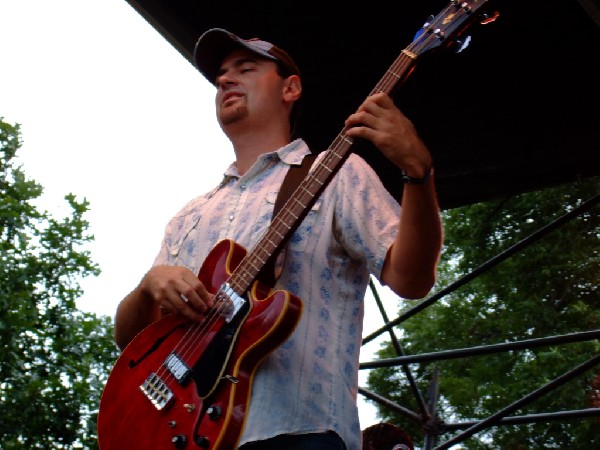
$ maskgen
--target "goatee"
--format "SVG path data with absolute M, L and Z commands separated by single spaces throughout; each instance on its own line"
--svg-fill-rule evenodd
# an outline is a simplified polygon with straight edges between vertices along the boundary
M 247 116 L 248 111 L 245 105 L 232 105 L 221 110 L 220 113 L 219 120 L 222 125 L 229 125 L 242 119 Z

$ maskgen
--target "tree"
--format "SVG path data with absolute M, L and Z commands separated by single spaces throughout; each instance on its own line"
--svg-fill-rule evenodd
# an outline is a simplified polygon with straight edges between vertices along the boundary
M 112 327 L 110 319 L 79 311 L 74 301 L 83 294 L 79 282 L 82 277 L 99 274 L 99 269 L 92 261 L 89 253 L 83 245 L 94 238 L 87 233 L 89 224 L 83 217 L 89 206 L 87 201 L 78 202 L 72 193 L 65 197 L 72 211 L 72 216 L 57 220 L 34 204 L 42 192 L 42 186 L 26 178 L 21 168 L 15 165 L 15 156 L 22 144 L 19 125 L 9 125 L 0 116 L 0 339 L 3 345 L 0 349 L 0 447 L 4 449 L 41 448 L 49 449 L 96 448 L 96 418 L 100 395 L 111 366 L 118 354 L 112 338 Z
M 600 220 L 596 207 L 568 223 L 403 323 L 398 331 L 406 355 L 509 342 L 600 329 Z M 484 419 L 569 370 L 598 354 L 600 346 L 596 340 L 578 343 L 435 362 L 411 367 L 422 392 L 426 392 L 435 366 L 440 370 L 440 393 L 438 405 L 441 418 L 448 422 Z M 444 215 L 446 241 L 440 271 L 439 287 L 447 285 L 598 193 L 600 180 L 593 178 L 564 185 L 446 211 Z M 462 443 L 466 449 L 498 449 L 595 448 L 599 446 L 598 420 L 593 418 L 491 428 Z M 519 415 L 598 407 L 599 367 L 589 371 L 515 413 Z M 371 371 L 368 382 L 370 389 L 405 406 L 415 408 L 407 382 L 397 366 Z M 381 417 L 411 431 L 418 442 L 424 433 L 419 426 L 382 408 Z M 398 356 L 387 343 L 377 355 L 383 359 Z M 402 307 L 413 306 L 402 302 Z

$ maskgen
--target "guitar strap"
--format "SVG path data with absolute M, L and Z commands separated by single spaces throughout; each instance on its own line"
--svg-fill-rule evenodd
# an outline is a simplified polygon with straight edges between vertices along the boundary
M 272 218 L 276 216 L 308 173 L 317 155 L 313 152 L 304 156 L 300 165 L 291 165 L 283 181 L 274 205 Z M 282 249 L 271 257 L 263 267 L 259 275 L 260 281 L 272 287 L 280 275 L 275 273 L 275 266 L 279 255 L 283 255 L 286 251 Z
M 306 176 L 308 173 L 317 155 L 311 152 L 304 157 L 300 165 L 291 165 L 283 181 L 275 203 L 272 217 L 274 218 L 285 204 L 295 190 Z

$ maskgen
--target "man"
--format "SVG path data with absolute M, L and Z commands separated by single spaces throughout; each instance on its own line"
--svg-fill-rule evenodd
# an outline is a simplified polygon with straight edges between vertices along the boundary
M 360 448 L 361 432 L 356 404 L 358 368 L 363 312 L 363 299 L 371 273 L 400 296 L 421 299 L 433 286 L 442 238 L 442 232 L 433 179 L 431 154 L 417 135 L 411 122 L 396 108 L 390 98 L 382 94 L 369 97 L 347 121 L 349 137 L 368 139 L 407 175 L 401 208 L 389 194 L 370 167 L 359 157 L 351 154 L 290 239 L 275 287 L 286 290 L 303 299 L 304 306 L 301 318 L 290 338 L 262 361 L 254 376 L 251 400 L 239 446 L 245 450 L 281 449 L 294 450 Z M 200 322 L 215 300 L 196 276 L 208 252 L 222 239 L 231 239 L 249 250 L 269 225 L 277 192 L 289 167 L 300 163 L 310 151 L 302 140 L 291 141 L 290 115 L 302 92 L 300 72 L 287 52 L 261 40 L 244 40 L 222 29 L 210 29 L 198 40 L 194 56 L 198 68 L 216 87 L 216 111 L 219 124 L 234 146 L 235 161 L 226 172 L 223 182 L 209 193 L 192 200 L 169 222 L 159 255 L 138 286 L 120 303 L 116 317 L 116 341 L 123 349 L 139 331 L 166 313 L 177 313 Z
M 362 450 L 413 450 L 414 448 L 411 436 L 400 428 L 390 423 L 383 422 L 369 426 L 362 431 L 363 443 Z

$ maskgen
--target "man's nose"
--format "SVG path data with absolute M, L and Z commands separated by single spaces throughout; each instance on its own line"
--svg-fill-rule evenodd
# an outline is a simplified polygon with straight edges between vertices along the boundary
M 226 87 L 227 86 L 235 85 L 237 83 L 236 79 L 234 75 L 230 70 L 219 75 L 217 79 L 217 87 L 222 88 Z

